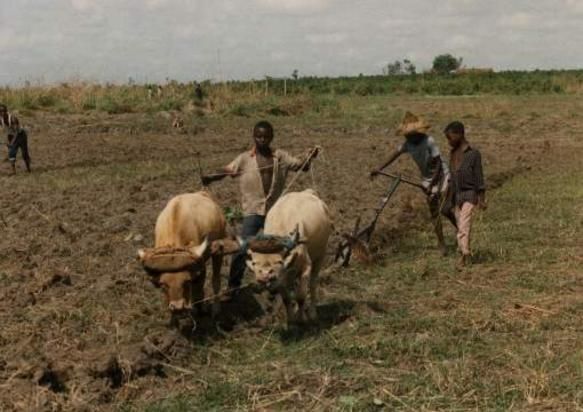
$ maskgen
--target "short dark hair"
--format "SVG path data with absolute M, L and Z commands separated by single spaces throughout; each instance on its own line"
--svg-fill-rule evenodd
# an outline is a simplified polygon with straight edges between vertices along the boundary
M 447 132 L 463 135 L 465 135 L 465 128 L 464 124 L 458 121 L 454 121 L 454 122 L 449 123 L 444 130 L 444 133 L 449 133 Z
M 274 131 L 273 127 L 270 122 L 262 120 L 257 123 L 256 123 L 253 129 L 253 131 L 254 135 L 259 129 L 265 129 L 269 134 L 273 136 L 274 132 Z

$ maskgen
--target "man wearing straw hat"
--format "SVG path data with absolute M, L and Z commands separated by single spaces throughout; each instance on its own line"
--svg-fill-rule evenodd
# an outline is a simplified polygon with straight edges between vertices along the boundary
M 263 227 L 267 213 L 283 193 L 288 171 L 308 171 L 312 160 L 318 155 L 318 148 L 312 149 L 306 159 L 299 159 L 280 149 L 274 149 L 270 146 L 274 136 L 273 126 L 267 121 L 260 121 L 255 126 L 253 130 L 254 145 L 253 149 L 240 154 L 231 163 L 214 174 L 201 176 L 204 187 L 215 181 L 221 180 L 227 176 L 239 178 L 242 197 L 242 207 L 244 215 L 241 236 L 244 239 L 255 236 Z M 242 252 L 233 257 L 230 271 L 229 288 L 236 288 L 240 287 L 246 266 L 245 262 L 246 253 Z
M 447 251 L 444 239 L 440 213 L 447 217 L 455 227 L 455 218 L 450 211 L 443 208 L 447 192 L 449 177 L 449 168 L 434 139 L 427 134 L 431 126 L 421 118 L 408 111 L 396 131 L 396 136 L 404 136 L 405 140 L 390 156 L 386 163 L 371 172 L 371 179 L 376 176 L 403 154 L 408 153 L 416 163 L 421 174 L 422 181 L 438 241 L 438 246 L 442 254 L 446 255 Z

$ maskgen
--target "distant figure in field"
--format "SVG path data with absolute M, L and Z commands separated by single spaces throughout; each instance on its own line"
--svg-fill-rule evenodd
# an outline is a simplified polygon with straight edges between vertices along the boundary
M 274 149 L 270 146 L 274 136 L 273 126 L 268 121 L 261 121 L 256 124 L 253 130 L 254 145 L 253 149 L 240 154 L 229 164 L 212 175 L 202 176 L 203 185 L 207 186 L 211 183 L 222 179 L 228 176 L 239 178 L 242 197 L 242 206 L 244 215 L 241 235 L 244 240 L 256 235 L 263 229 L 267 213 L 283 193 L 286 180 L 289 171 L 308 171 L 312 160 L 318 153 L 317 149 L 312 149 L 313 156 L 303 159 L 295 157 L 280 149 Z M 229 284 L 230 288 L 236 288 L 240 286 L 246 267 L 246 254 L 244 251 L 234 256 L 231 266 Z
M 194 92 L 195 98 L 199 101 L 197 102 L 202 102 L 204 95 L 201 84 L 197 82 L 195 82 L 195 88 Z
M 465 137 L 465 128 L 463 123 L 456 121 L 449 124 L 444 131 L 451 149 L 450 156 L 450 161 L 452 173 L 451 182 L 451 194 L 449 207 L 453 208 L 457 224 L 457 235 L 458 247 L 461 254 L 457 267 L 462 267 L 471 263 L 471 249 L 470 244 L 471 222 L 475 208 L 486 209 L 485 186 L 480 152 L 471 146 Z
M 184 122 L 182 118 L 177 114 L 174 114 L 173 116 L 172 123 L 172 127 L 178 129 L 182 129 L 184 126 Z
M 18 119 L 16 116 L 9 112 L 7 106 L 3 104 L 0 104 L 0 127 L 6 130 L 7 134 L 8 159 L 11 164 L 13 174 L 16 174 L 16 157 L 19 150 L 20 150 L 28 172 L 31 173 L 31 161 L 28 148 L 28 137 L 26 131 L 21 127 Z
M 422 179 L 422 184 L 425 188 L 426 196 L 438 242 L 438 247 L 445 256 L 447 252 L 440 215 L 440 213 L 447 217 L 455 227 L 455 218 L 451 211 L 443 209 L 448 186 L 449 174 L 449 168 L 434 139 L 427 134 L 431 126 L 419 117 L 407 111 L 396 132 L 397 136 L 404 136 L 405 140 L 389 157 L 386 163 L 378 169 L 373 170 L 370 174 L 371 178 L 375 177 L 384 169 L 390 165 L 403 154 L 408 153 L 418 166 Z

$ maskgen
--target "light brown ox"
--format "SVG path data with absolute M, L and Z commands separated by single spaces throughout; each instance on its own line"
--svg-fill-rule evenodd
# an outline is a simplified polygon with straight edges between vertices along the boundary
M 226 221 L 222 210 L 207 191 L 180 195 L 171 199 L 158 217 L 155 228 L 155 249 L 148 251 L 142 250 L 138 251 L 138 255 L 155 286 L 162 288 L 169 310 L 174 313 L 192 309 L 194 303 L 202 301 L 204 297 L 204 288 L 206 276 L 206 264 L 210 256 L 212 261 L 212 284 L 214 295 L 212 313 L 217 315 L 219 307 L 219 294 L 221 283 L 220 275 L 222 263 L 222 253 L 210 253 L 211 241 L 225 237 Z M 188 255 L 186 264 L 182 261 L 178 265 L 176 260 L 167 260 L 153 270 L 148 259 L 153 255 L 157 255 L 164 257 L 165 252 L 175 250 L 180 252 L 179 258 Z
M 314 321 L 317 317 L 318 285 L 319 281 L 318 276 L 326 255 L 328 241 L 333 228 L 327 205 L 311 189 L 300 192 L 290 193 L 280 198 L 266 216 L 263 239 L 250 240 L 249 244 L 247 264 L 254 273 L 257 282 L 266 286 L 273 293 L 279 293 L 286 308 L 288 324 L 298 320 L 302 322 L 306 320 L 305 304 L 308 286 L 310 291 L 310 303 L 307 317 Z M 280 239 L 280 247 L 273 247 L 272 239 Z M 298 303 L 297 313 L 294 312 L 293 299 Z M 266 247 L 256 246 L 258 242 L 268 246 Z

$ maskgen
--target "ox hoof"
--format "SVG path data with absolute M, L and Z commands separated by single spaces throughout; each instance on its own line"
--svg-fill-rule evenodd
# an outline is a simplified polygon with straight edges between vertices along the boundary
M 301 329 L 302 324 L 296 320 L 292 321 L 288 321 L 286 325 L 286 331 L 289 333 L 296 333 L 300 331 Z
M 220 313 L 220 303 L 214 303 L 212 306 L 211 311 L 211 315 L 212 319 L 213 319 L 217 318 Z

